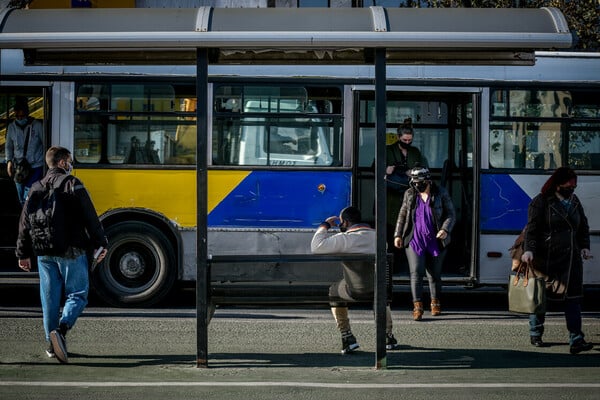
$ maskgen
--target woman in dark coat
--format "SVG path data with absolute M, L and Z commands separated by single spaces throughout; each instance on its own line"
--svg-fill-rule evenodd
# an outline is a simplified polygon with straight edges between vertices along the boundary
M 531 201 L 528 211 L 528 222 L 526 231 L 522 261 L 533 265 L 538 272 L 546 278 L 549 298 L 564 302 L 566 323 L 569 334 L 570 352 L 574 354 L 592 349 L 593 345 L 584 340 L 581 316 L 581 299 L 583 295 L 583 260 L 590 257 L 590 241 L 588 221 L 578 197 L 574 193 L 577 183 L 577 177 L 574 171 L 567 167 L 561 167 L 547 180 L 539 194 Z M 545 346 L 542 337 L 544 331 L 545 313 L 543 314 L 531 314 L 529 319 L 531 344 L 537 347 Z

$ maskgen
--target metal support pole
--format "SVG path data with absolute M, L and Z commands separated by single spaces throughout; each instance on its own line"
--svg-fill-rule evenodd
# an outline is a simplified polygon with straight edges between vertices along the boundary
M 376 265 L 375 310 L 376 332 L 376 369 L 385 369 L 387 365 L 385 328 L 386 324 L 386 308 L 387 302 L 386 279 L 386 264 L 387 260 L 386 253 L 386 195 L 384 181 L 386 162 L 386 86 L 386 49 L 378 47 L 375 51 L 375 89 L 376 135 L 375 174 L 376 194 L 375 198 L 376 210 L 376 224 L 377 238 Z
M 210 274 L 207 251 L 207 160 L 208 104 L 208 52 L 206 48 L 197 48 L 197 71 L 196 86 L 197 104 L 196 109 L 197 127 L 197 143 L 196 160 L 197 166 L 196 175 L 197 221 L 196 252 L 197 256 L 196 297 L 197 351 L 197 367 L 208 368 L 208 307 L 210 299 Z

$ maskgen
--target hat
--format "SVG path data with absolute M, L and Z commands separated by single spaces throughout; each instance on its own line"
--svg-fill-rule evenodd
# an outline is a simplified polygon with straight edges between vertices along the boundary
M 411 182 L 422 182 L 431 179 L 431 175 L 429 170 L 425 167 L 413 167 L 410 172 Z

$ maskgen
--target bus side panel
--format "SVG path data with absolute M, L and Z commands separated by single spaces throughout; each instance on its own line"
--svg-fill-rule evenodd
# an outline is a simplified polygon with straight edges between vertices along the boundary
M 351 200 L 351 173 L 346 171 L 260 171 L 252 172 L 227 194 L 215 208 L 208 214 L 208 227 L 269 228 L 314 228 L 327 217 L 338 214 L 340 210 L 349 205 Z
M 519 186 L 511 176 L 507 174 L 485 174 L 481 176 L 481 207 L 480 230 L 485 231 L 521 231 L 527 220 L 527 207 L 531 199 L 521 186 Z
M 536 196 L 550 175 L 500 174 L 483 174 L 481 178 L 480 259 L 480 268 L 479 281 L 483 284 L 505 284 L 510 270 L 511 262 L 508 250 L 512 245 L 516 237 L 527 221 L 527 209 L 532 198 Z M 592 254 L 600 248 L 600 214 L 594 211 L 600 197 L 600 177 L 579 174 L 576 194 L 582 202 L 590 228 Z M 600 284 L 600 261 L 596 258 L 584 261 L 584 282 L 587 286 Z M 493 253 L 503 255 L 499 258 L 488 256 Z
M 512 246 L 517 235 L 513 234 L 509 235 L 483 234 L 480 238 L 480 262 L 481 266 L 479 279 L 480 283 L 487 285 L 494 285 L 498 284 L 503 285 L 507 284 L 512 262 L 508 249 Z M 584 280 L 584 285 L 600 285 L 600 263 L 597 255 L 600 248 L 600 236 L 596 234 L 590 236 L 592 254 L 596 254 L 593 259 L 585 260 L 583 264 Z M 501 257 L 490 257 L 489 252 L 497 252 L 501 253 Z
M 227 194 L 219 204 L 209 213 L 208 240 L 208 253 L 214 255 L 257 254 L 310 254 L 310 243 L 316 227 L 329 216 L 336 215 L 351 202 L 351 173 L 347 171 L 271 171 L 261 170 L 252 172 Z M 232 264 L 228 265 L 220 264 L 213 265 L 211 274 L 214 281 L 256 281 L 321 282 L 332 282 L 341 278 L 341 271 L 337 263 L 333 265 L 288 265 L 281 267 L 277 265 L 257 264 L 251 267 Z M 184 266 L 184 279 L 195 279 L 194 264 Z
M 511 258 L 508 250 L 512 245 L 517 235 L 495 234 L 484 234 L 480 236 L 480 250 L 479 254 L 480 266 L 479 283 L 487 285 L 506 285 L 508 281 L 508 277 L 511 270 Z M 501 254 L 501 257 L 490 257 L 489 252 L 496 252 Z

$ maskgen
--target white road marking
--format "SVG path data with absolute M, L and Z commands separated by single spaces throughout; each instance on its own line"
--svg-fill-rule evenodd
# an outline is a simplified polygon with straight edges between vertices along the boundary
M 418 383 L 394 384 L 384 383 L 378 384 L 374 383 L 362 384 L 314 382 L 271 382 L 267 381 L 247 382 L 130 382 L 89 382 L 27 381 L 0 381 L 0 386 L 55 387 L 162 387 L 166 386 L 173 387 L 224 387 L 228 386 L 243 387 L 270 387 L 274 386 L 297 387 L 313 388 L 374 389 L 378 388 L 391 389 L 417 389 L 421 388 L 432 389 L 437 388 L 441 389 L 491 388 L 566 388 L 600 388 L 600 383 L 578 383 L 574 382 L 562 383 L 516 383 L 512 382 L 492 383 Z

